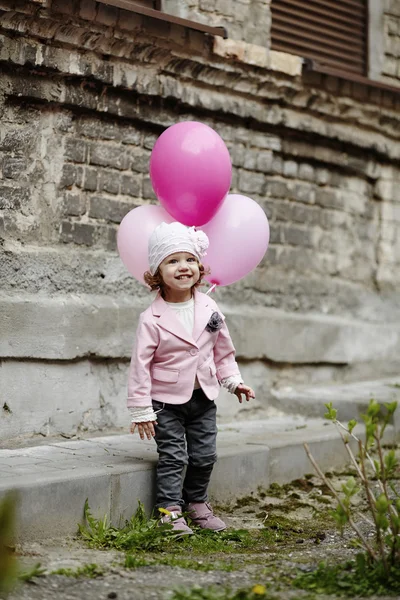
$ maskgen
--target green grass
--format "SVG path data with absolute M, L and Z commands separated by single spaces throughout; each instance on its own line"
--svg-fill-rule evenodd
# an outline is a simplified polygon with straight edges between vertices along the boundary
M 301 573 L 293 580 L 293 586 L 303 590 L 307 590 L 316 594 L 332 594 L 349 597 L 377 595 L 391 595 L 399 597 L 400 591 L 400 567 L 394 568 L 389 578 L 387 578 L 381 565 L 375 567 L 366 563 L 364 556 L 360 554 L 355 561 L 348 561 L 331 567 L 322 561 L 315 570 L 309 573 Z
M 60 575 L 77 578 L 83 576 L 89 578 L 96 578 L 104 575 L 104 570 L 99 566 L 93 563 L 91 563 L 75 569 L 67 568 L 62 568 L 52 571 L 50 575 Z
M 250 588 L 245 588 L 234 591 L 232 591 L 228 588 L 218 588 L 214 586 L 203 588 L 196 586 L 189 589 L 179 589 L 175 590 L 169 600 L 275 600 L 276 596 L 271 595 L 263 585 L 257 584 Z M 295 600 L 293 596 L 291 600 Z
M 174 555 L 170 556 L 160 556 L 149 558 L 144 555 L 138 555 L 126 554 L 124 566 L 130 569 L 134 569 L 146 566 L 158 566 L 162 565 L 206 572 L 218 570 L 228 572 L 235 570 L 235 565 L 217 561 L 210 562 L 201 558 L 182 558 L 184 557 Z

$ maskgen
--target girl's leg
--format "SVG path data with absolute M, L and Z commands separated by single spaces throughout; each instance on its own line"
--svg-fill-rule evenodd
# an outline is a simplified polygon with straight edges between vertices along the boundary
M 159 457 L 156 474 L 156 508 L 164 508 L 183 505 L 182 494 L 182 476 L 184 467 L 187 462 L 187 456 L 185 438 L 184 413 L 182 409 L 183 405 L 170 405 L 153 401 L 154 410 L 157 411 L 157 424 L 155 428 L 155 440 L 157 444 L 157 450 Z
M 216 415 L 216 406 L 214 402 L 209 400 L 201 389 L 195 390 L 191 399 L 187 406 L 186 419 L 186 432 L 187 448 L 189 459 L 183 486 L 183 499 L 186 505 L 192 502 L 198 503 L 207 501 L 207 491 L 214 464 L 217 458 L 216 449 L 216 438 L 217 434 Z

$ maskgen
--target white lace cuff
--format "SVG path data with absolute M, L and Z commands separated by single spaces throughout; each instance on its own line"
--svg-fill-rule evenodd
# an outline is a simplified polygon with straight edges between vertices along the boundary
M 235 375 L 225 378 L 220 381 L 221 385 L 225 388 L 231 393 L 234 393 L 236 389 L 239 384 L 243 383 L 243 381 L 240 374 L 239 375 Z
M 157 421 L 157 418 L 152 406 L 148 406 L 144 407 L 133 407 L 129 408 L 131 419 L 131 423 L 137 423 L 153 421 Z

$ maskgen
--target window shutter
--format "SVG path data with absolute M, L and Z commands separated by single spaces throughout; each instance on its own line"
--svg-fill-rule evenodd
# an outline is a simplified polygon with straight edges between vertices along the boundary
M 367 75 L 367 0 L 272 0 L 271 7 L 272 14 L 271 45 L 272 49 L 312 59 L 323 65 L 336 69 L 360 75 Z

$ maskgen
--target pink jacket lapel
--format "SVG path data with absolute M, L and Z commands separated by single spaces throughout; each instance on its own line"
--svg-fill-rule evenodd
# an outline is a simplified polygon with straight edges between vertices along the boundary
M 213 310 L 210 305 L 209 299 L 207 295 L 200 293 L 195 290 L 194 292 L 195 308 L 195 313 L 193 335 L 193 339 L 197 342 L 200 336 L 203 332 L 212 314 Z
M 154 316 L 159 317 L 158 322 L 159 326 L 191 344 L 197 347 L 196 343 L 200 336 L 203 332 L 210 318 L 213 311 L 209 304 L 208 297 L 204 294 L 198 293 L 195 289 L 194 294 L 195 307 L 194 308 L 194 327 L 192 337 L 186 330 L 174 312 L 163 299 L 159 293 L 152 304 L 152 311 Z
M 159 326 L 191 344 L 196 346 L 192 336 L 187 331 L 174 312 L 163 299 L 159 293 L 152 304 L 152 311 L 154 316 L 159 317 L 158 322 Z

